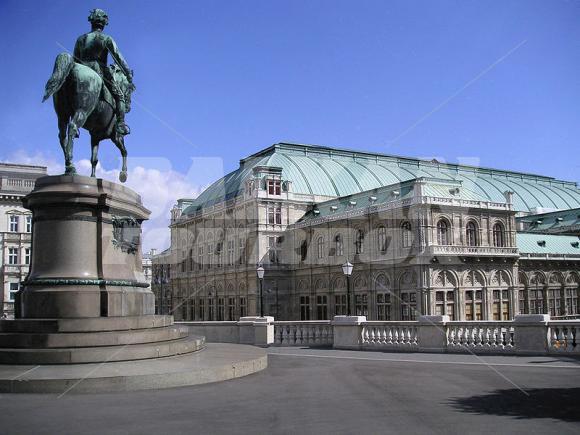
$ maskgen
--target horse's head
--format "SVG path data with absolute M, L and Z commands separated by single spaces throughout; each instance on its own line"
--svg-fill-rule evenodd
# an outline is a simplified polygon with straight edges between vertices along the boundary
M 121 68 L 114 64 L 110 66 L 116 83 L 118 83 L 120 88 L 124 95 L 125 99 L 125 111 L 128 112 L 131 110 L 131 95 L 136 89 L 133 83 L 128 80 Z

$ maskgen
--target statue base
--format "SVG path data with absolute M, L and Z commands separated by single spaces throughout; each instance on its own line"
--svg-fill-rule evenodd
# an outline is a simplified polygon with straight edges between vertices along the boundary
M 16 320 L 0 320 L 0 391 L 32 391 L 47 392 L 70 384 L 82 365 L 101 364 L 100 372 L 115 373 L 126 382 L 133 376 L 143 376 L 154 373 L 151 385 L 168 386 L 179 385 L 180 376 L 174 375 L 168 385 L 163 384 L 163 364 L 148 365 L 145 361 L 160 361 L 164 357 L 182 358 L 204 348 L 205 337 L 191 336 L 186 326 L 174 324 L 173 316 L 154 315 L 154 296 L 144 278 L 141 261 L 141 224 L 149 215 L 149 211 L 143 207 L 140 196 L 128 188 L 105 180 L 75 175 L 39 177 L 33 191 L 25 197 L 24 204 L 33 214 L 31 270 L 16 298 L 15 307 Z M 93 375 L 91 371 L 86 377 L 92 378 L 96 389 L 114 390 L 110 376 Z M 29 371 L 25 365 L 48 367 L 47 377 L 21 377 Z M 186 363 L 174 367 L 176 373 L 181 373 L 179 367 L 194 370 L 199 358 L 188 358 Z M 141 371 L 129 371 L 131 366 L 120 362 L 140 360 Z M 44 389 L 43 384 L 49 377 L 52 387 Z M 184 385 L 192 383 L 192 377 L 185 376 Z M 27 388 L 23 381 L 30 380 Z

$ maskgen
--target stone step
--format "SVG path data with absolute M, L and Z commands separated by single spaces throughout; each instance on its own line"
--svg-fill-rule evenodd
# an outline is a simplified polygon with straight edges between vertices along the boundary
M 6 348 L 0 349 L 0 364 L 32 364 L 36 365 L 53 364 L 74 364 L 125 361 L 148 359 L 179 355 L 201 350 L 205 343 L 204 337 L 196 336 L 188 336 L 178 339 L 154 343 L 134 344 L 112 346 L 69 348 L 39 349 L 30 349 Z
M 189 334 L 187 326 L 179 325 L 173 325 L 165 327 L 136 330 L 86 332 L 46 333 L 11 332 L 7 333 L 4 332 L 0 333 L 0 348 L 30 348 L 34 349 L 57 348 L 69 348 L 103 346 L 114 346 L 130 344 L 153 343 L 184 338 Z
M 268 363 L 266 352 L 262 349 L 252 346 L 233 344 L 211 343 L 202 351 L 168 358 L 123 362 L 113 362 L 102 364 L 44 365 L 0 365 L 0 393 L 47 393 L 63 395 L 67 394 L 117 392 L 178 387 L 202 384 L 237 378 L 257 372 L 266 368 Z
M 169 326 L 173 325 L 173 316 L 169 315 L 147 315 L 145 316 L 119 317 L 72 318 L 54 319 L 34 319 L 30 318 L 10 320 L 0 320 L 0 332 L 18 332 L 41 333 L 74 332 L 83 332 L 114 331 L 153 328 Z

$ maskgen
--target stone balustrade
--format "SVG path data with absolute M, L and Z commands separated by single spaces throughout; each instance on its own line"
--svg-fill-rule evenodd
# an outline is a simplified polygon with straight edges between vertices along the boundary
M 508 322 L 482 321 L 476 322 L 449 322 L 446 328 L 447 350 L 463 352 L 466 348 L 476 352 L 511 353 L 514 351 L 514 327 Z
M 362 344 L 364 349 L 378 349 L 408 351 L 418 351 L 418 327 L 416 322 L 393 322 L 367 321 L 362 324 Z
M 333 329 L 331 321 L 304 321 L 298 322 L 278 321 L 274 323 L 274 346 L 332 346 L 333 342 Z
M 333 321 L 274 321 L 274 317 L 246 317 L 237 322 L 176 322 L 189 326 L 191 334 L 204 335 L 208 342 L 242 343 L 263 346 L 331 346 L 336 349 L 418 352 L 537 355 L 556 354 L 574 356 L 580 356 L 580 320 L 551 320 L 549 315 L 518 315 L 514 321 L 450 321 L 447 316 L 421 316 L 417 322 L 385 321 L 367 321 L 364 316 L 336 316 Z

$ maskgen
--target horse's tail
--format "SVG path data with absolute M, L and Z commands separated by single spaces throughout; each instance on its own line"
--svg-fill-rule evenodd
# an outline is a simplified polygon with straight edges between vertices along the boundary
M 73 57 L 69 54 L 64 52 L 59 54 L 56 58 L 52 75 L 47 82 L 45 88 L 45 92 L 42 102 L 46 101 L 51 96 L 57 92 L 61 88 L 73 67 L 74 63 Z

